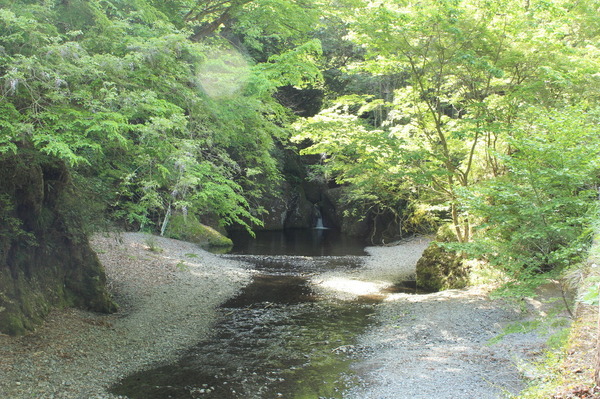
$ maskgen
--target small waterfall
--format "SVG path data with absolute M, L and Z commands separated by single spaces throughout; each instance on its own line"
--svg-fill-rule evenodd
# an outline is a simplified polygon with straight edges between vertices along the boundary
M 320 215 L 317 219 L 315 229 L 324 229 L 323 222 L 323 220 L 321 216 Z
M 320 210 L 318 206 L 315 206 L 316 221 L 314 229 L 327 229 L 323 224 L 323 218 Z

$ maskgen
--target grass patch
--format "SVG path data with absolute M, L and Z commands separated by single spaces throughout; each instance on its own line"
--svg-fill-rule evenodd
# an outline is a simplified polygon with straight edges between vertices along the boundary
M 147 247 L 146 249 L 152 252 L 157 253 L 161 253 L 165 250 L 158 245 L 157 237 L 150 235 L 144 241 Z

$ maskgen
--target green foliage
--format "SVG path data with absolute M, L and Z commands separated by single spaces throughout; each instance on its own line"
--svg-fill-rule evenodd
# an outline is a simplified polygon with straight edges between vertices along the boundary
M 399 217 L 408 200 L 414 197 L 411 188 L 412 180 L 407 170 L 401 167 L 401 150 L 403 142 L 391 136 L 385 130 L 374 130 L 357 116 L 346 112 L 366 99 L 362 96 L 346 96 L 339 99 L 336 105 L 323 111 L 318 115 L 297 123 L 298 134 L 292 139 L 300 144 L 307 141 L 315 143 L 303 150 L 301 154 L 327 154 L 327 157 L 322 157 L 323 163 L 313 167 L 313 178 L 335 179 L 337 183 L 349 185 L 350 201 L 365 214 L 365 210 L 371 209 L 377 213 L 389 211 Z
M 324 2 L 318 1 L 292 0 L 182 0 L 173 5 L 171 1 L 167 6 L 158 1 L 153 1 L 157 8 L 162 9 L 179 26 L 185 26 L 193 32 L 191 38 L 195 41 L 203 40 L 220 35 L 229 38 L 234 37 L 238 43 L 258 59 L 263 60 L 272 55 L 281 53 L 306 41 L 312 29 L 319 24 L 321 15 L 325 12 Z
M 47 2 L 42 5 L 1 2 L 0 17 L 0 129 L 0 152 L 18 152 L 18 144 L 22 142 L 68 162 L 78 176 L 75 180 L 94 182 L 91 188 L 97 198 L 118 222 L 157 230 L 171 209 L 218 216 L 221 224 L 259 225 L 260 208 L 251 206 L 251 202 L 262 195 L 264 187 L 280 179 L 278 160 L 271 155 L 277 143 L 289 136 L 284 126 L 290 116 L 271 96 L 278 84 L 303 85 L 318 81 L 319 73 L 313 64 L 319 55 L 319 42 L 306 40 L 281 49 L 281 54 L 274 54 L 265 63 L 256 63 L 223 41 L 191 41 L 178 14 L 158 3 L 142 0 L 131 2 L 110 2 L 74 0 L 65 5 L 60 2 Z M 181 1 L 179 11 L 196 6 L 193 2 Z M 299 10 L 304 6 L 288 3 Z
M 145 243 L 147 247 L 147 250 L 157 253 L 162 253 L 164 250 L 158 244 L 156 237 L 150 234 L 147 235 L 149 236 L 145 239 Z
M 585 280 L 589 283 L 594 283 L 584 293 L 580 299 L 580 303 L 581 302 L 585 304 L 598 306 L 600 303 L 600 285 L 597 283 L 600 283 L 600 278 L 594 278 L 593 280 L 591 279 Z
M 474 242 L 464 247 L 505 271 L 519 284 L 539 282 L 545 272 L 551 276 L 585 257 L 591 239 L 589 226 L 596 212 L 593 204 L 598 195 L 595 186 L 599 167 L 600 143 L 597 114 L 564 107 L 560 114 L 552 115 L 534 110 L 524 115 L 509 141 L 513 154 L 503 156 L 503 161 L 509 171 L 506 175 L 474 186 L 466 194 L 466 201 L 472 214 L 481 220 Z
M 168 225 L 169 216 L 178 212 L 217 218 L 222 225 L 260 225 L 258 200 L 279 180 L 294 116 L 273 98 L 279 86 L 325 88 L 330 102 L 319 115 L 295 123 L 295 140 L 305 154 L 322 156 L 309 175 L 324 182 L 330 180 L 346 186 L 347 200 L 357 210 L 394 217 L 408 230 L 421 220 L 449 219 L 462 250 L 486 259 L 518 281 L 536 281 L 545 273 L 553 273 L 578 260 L 587 246 L 593 187 L 598 184 L 598 41 L 597 4 L 591 0 L 550 2 L 506 0 L 418 1 L 345 0 L 334 3 L 298 0 L 158 1 L 153 0 L 41 2 L 0 0 L 0 154 L 18 153 L 24 145 L 67 161 L 84 193 L 89 193 L 116 222 L 155 231 Z
M 4 194 L 0 194 L 0 242 L 6 242 L 12 240 L 19 240 L 29 246 L 37 245 L 34 235 L 22 229 L 22 221 L 17 217 L 14 214 L 15 207 L 8 195 Z M 3 256 L 6 254 L 0 254 Z
M 271 84 L 273 88 L 290 85 L 301 87 L 318 83 L 321 77 L 321 74 L 316 64 L 318 58 L 322 53 L 320 40 L 314 39 L 292 49 L 270 57 L 268 62 L 257 65 L 257 68 Z
M 181 271 L 188 271 L 190 267 L 186 263 L 185 261 L 181 260 L 176 264 L 177 269 Z
M 367 176 L 372 174 L 371 165 L 384 172 L 371 181 L 379 185 L 405 185 L 408 193 L 420 190 L 419 196 L 434 203 L 446 203 L 459 241 L 466 242 L 470 236 L 470 222 L 456 191 L 487 175 L 500 173 L 494 153 L 504 148 L 501 138 L 507 128 L 501 123 L 514 115 L 513 96 L 517 80 L 511 77 L 513 65 L 525 62 L 525 57 L 517 52 L 510 53 L 510 43 L 507 39 L 506 21 L 497 20 L 496 7 L 483 2 L 390 2 L 373 6 L 366 0 L 366 6 L 347 18 L 350 29 L 349 38 L 365 49 L 365 58 L 345 68 L 349 73 L 372 74 L 387 83 L 377 97 L 343 97 L 336 100 L 337 126 L 330 123 L 328 128 L 314 124 L 299 138 L 308 138 L 316 142 L 309 152 L 328 151 L 331 163 L 337 163 L 342 182 L 348 174 L 359 176 L 361 167 Z M 355 147 L 369 148 L 349 155 L 359 162 L 345 162 L 340 154 Z M 330 137 L 340 136 L 336 131 L 341 125 L 351 139 L 331 142 Z M 362 122 L 365 114 L 373 114 L 373 128 Z M 384 78 L 398 75 L 394 80 Z
M 503 328 L 501 333 L 493 337 L 488 341 L 487 345 L 493 345 L 499 343 L 502 339 L 511 334 L 524 334 L 529 333 L 535 331 L 539 329 L 542 323 L 542 321 L 538 319 L 534 320 L 514 322 L 509 324 Z
M 351 198 L 392 208 L 398 199 L 446 208 L 459 243 L 447 246 L 487 260 L 513 278 L 513 291 L 529 289 L 581 258 L 590 242 L 589 229 L 598 176 L 598 78 L 597 71 L 599 26 L 592 22 L 598 7 L 591 2 L 537 2 L 464 0 L 460 1 L 401 1 L 377 2 L 358 1 L 364 6 L 337 13 L 347 31 L 346 39 L 364 51 L 343 68 L 346 74 L 380 80 L 380 86 L 369 95 L 339 97 L 322 113 L 297 125 L 299 132 L 295 139 L 307 147 L 304 154 L 323 154 L 319 171 L 325 177 L 350 186 Z

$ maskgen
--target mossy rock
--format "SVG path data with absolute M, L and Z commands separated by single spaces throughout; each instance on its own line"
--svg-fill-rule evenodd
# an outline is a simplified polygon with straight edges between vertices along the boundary
M 218 247 L 229 247 L 233 246 L 233 242 L 227 237 L 220 233 L 215 229 L 199 222 L 197 218 L 193 215 L 189 215 L 185 216 L 181 214 L 176 214 L 170 218 L 169 224 L 165 232 L 165 236 L 175 239 L 196 243 L 203 246 Z
M 0 154 L 0 332 L 15 335 L 22 334 L 40 324 L 51 309 L 57 307 L 73 306 L 99 312 L 112 312 L 117 309 L 105 287 L 106 279 L 105 272 L 96 255 L 89 245 L 79 213 L 78 198 L 72 187 L 68 168 L 62 161 L 26 148 L 21 148 L 19 154 Z
M 9 335 L 22 335 L 26 333 L 26 329 L 23 323 L 23 319 L 20 317 L 12 313 L 8 313 L 3 316 L 0 312 L 0 323 L 2 326 L 2 331 Z
M 462 254 L 446 249 L 438 243 L 455 241 L 455 236 L 449 226 L 445 225 L 439 229 L 435 239 L 426 249 L 416 265 L 416 281 L 419 288 L 429 291 L 439 291 L 449 289 L 465 288 L 469 283 L 469 269 L 465 263 L 465 258 Z

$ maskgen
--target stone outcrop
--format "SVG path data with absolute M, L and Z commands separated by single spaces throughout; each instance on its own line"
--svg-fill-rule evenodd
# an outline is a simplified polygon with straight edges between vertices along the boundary
M 263 206 L 268 212 L 260 217 L 264 225 L 256 230 L 277 230 L 303 228 L 309 228 L 314 227 L 315 212 L 314 204 L 307 199 L 302 186 L 293 186 L 287 182 L 283 182 L 278 191 L 282 195 L 270 195 L 265 198 L 263 202 Z
M 342 232 L 349 235 L 359 237 L 366 237 L 369 233 L 370 228 L 369 223 L 369 215 L 349 215 L 346 211 L 350 209 L 343 201 L 344 191 L 344 187 L 330 188 L 323 192 L 323 197 L 321 207 L 325 225 L 329 227 L 333 227 L 338 229 Z
M 469 282 L 469 270 L 465 263 L 465 257 L 459 253 L 444 248 L 440 243 L 448 243 L 456 240 L 455 236 L 448 225 L 444 225 L 439 229 L 435 239 L 425 250 L 422 256 L 417 263 L 416 268 L 416 281 L 418 287 L 427 291 L 439 291 L 448 289 L 463 288 L 467 286 Z
M 110 312 L 117 309 L 105 289 L 105 273 L 96 255 L 90 247 L 86 235 L 83 231 L 77 209 L 81 209 L 74 194 L 68 170 L 63 162 L 31 150 L 22 149 L 18 155 L 6 154 L 0 156 L 0 332 L 10 334 L 20 334 L 33 329 L 53 307 L 74 306 L 100 312 Z

